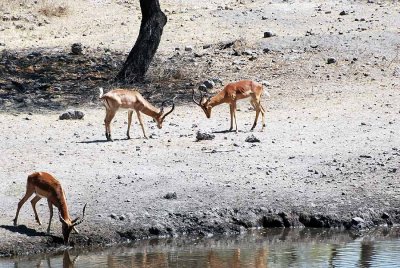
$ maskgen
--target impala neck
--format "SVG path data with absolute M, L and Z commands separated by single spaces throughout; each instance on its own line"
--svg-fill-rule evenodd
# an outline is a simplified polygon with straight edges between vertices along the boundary
M 225 92 L 223 91 L 214 96 L 210 98 L 210 100 L 208 104 L 209 105 L 212 107 L 216 106 L 222 103 L 226 102 L 225 97 Z
M 67 203 L 63 192 L 61 197 L 59 197 L 57 204 L 54 205 L 60 210 L 61 215 L 65 221 L 69 221 L 71 220 L 68 209 Z
M 146 101 L 147 102 L 143 103 L 143 107 L 139 110 L 143 113 L 151 117 L 156 119 L 157 118 L 160 116 L 160 109 L 157 108 L 152 105 Z

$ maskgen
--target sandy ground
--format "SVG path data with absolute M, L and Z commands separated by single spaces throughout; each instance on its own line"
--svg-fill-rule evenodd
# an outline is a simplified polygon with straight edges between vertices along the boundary
M 185 74 L 185 65 L 190 70 L 201 69 L 189 78 L 199 83 L 205 79 L 219 77 L 225 82 L 246 78 L 269 81 L 271 98 L 262 100 L 267 109 L 267 126 L 265 132 L 249 132 L 255 114 L 246 100 L 238 103 L 238 134 L 220 132 L 229 128 L 229 109 L 226 104 L 215 108 L 211 119 L 207 119 L 199 108 L 189 103 L 191 88 L 178 87 L 179 96 L 177 108 L 160 130 L 146 117 L 146 127 L 152 138 L 145 140 L 136 121 L 131 132 L 131 140 L 125 140 L 127 112 L 119 112 L 112 125 L 114 142 L 105 142 L 103 120 L 105 111 L 93 96 L 80 102 L 66 102 L 65 107 L 73 107 L 85 112 L 84 120 L 72 121 L 57 120 L 61 110 L 32 109 L 30 105 L 21 107 L 17 101 L 3 97 L 0 118 L 0 176 L 3 182 L 0 186 L 0 238 L 0 255 L 10 255 L 59 250 L 60 246 L 60 223 L 55 219 L 51 236 L 45 236 L 48 216 L 47 205 L 43 200 L 38 208 L 44 225 L 36 225 L 29 202 L 21 210 L 18 227 L 13 227 L 12 222 L 18 201 L 23 196 L 27 175 L 34 171 L 49 171 L 63 183 L 72 216 L 79 215 L 84 204 L 88 203 L 86 220 L 80 227 L 81 234 L 73 236 L 71 244 L 77 247 L 96 246 L 157 235 L 209 235 L 215 233 L 237 233 L 251 227 L 305 226 L 318 227 L 369 227 L 374 225 L 400 222 L 400 150 L 399 33 L 400 9 L 396 3 L 388 2 L 366 4 L 361 2 L 343 3 L 336 1 L 312 2 L 248 1 L 206 5 L 206 1 L 197 1 L 195 6 L 190 1 L 166 1 L 164 8 L 169 19 L 157 58 L 160 62 L 178 63 L 176 68 Z M 134 36 L 138 21 L 136 7 L 108 1 L 82 2 L 82 13 L 76 12 L 77 6 L 70 6 L 69 16 L 49 18 L 49 23 L 29 29 L 30 22 L 24 22 L 27 29 L 15 28 L 16 21 L 7 20 L 3 27 L 4 44 L 2 50 L 21 54 L 40 48 L 67 50 L 72 42 L 82 42 L 86 47 L 128 51 L 134 39 L 116 39 L 114 27 L 126 20 L 118 36 Z M 202 45 L 239 39 L 241 45 L 225 50 L 214 48 L 203 50 Z M 5 70 L 0 78 L 2 96 L 19 93 L 9 87 L 8 74 Z M 98 23 L 82 36 L 82 29 L 94 21 L 85 19 L 89 12 L 97 14 Z M 196 141 L 196 132 L 215 132 L 215 139 L 210 141 Z M 187 45 L 193 46 L 195 52 L 204 53 L 199 57 L 181 50 Z M 252 134 L 261 140 L 260 144 L 244 142 Z M 277 34 L 271 38 L 262 38 L 264 30 Z M 164 199 L 165 194 L 176 192 L 177 199 Z M 53 37 L 65 31 L 66 19 L 70 26 L 65 36 Z M 174 93 L 174 82 L 162 81 L 169 85 L 168 92 Z M 351 221 L 356 216 L 363 218 L 365 223 Z M 328 57 L 335 57 L 336 63 L 326 64 Z M 97 97 L 97 87 L 86 92 Z M 118 18 L 106 12 L 122 13 Z M 81 24 L 72 19 L 75 13 Z M 28 12 L 26 8 L 20 8 L 19 13 Z M 150 70 L 152 79 L 158 75 Z M 343 9 L 349 14 L 340 16 Z

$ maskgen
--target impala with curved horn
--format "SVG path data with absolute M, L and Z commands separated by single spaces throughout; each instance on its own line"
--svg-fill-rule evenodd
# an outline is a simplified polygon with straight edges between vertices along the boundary
M 47 198 L 50 214 L 49 224 L 47 230 L 49 234 L 53 215 L 53 206 L 59 209 L 59 218 L 62 224 L 62 231 L 64 243 L 68 244 L 71 231 L 74 230 L 77 234 L 78 232 L 75 227 L 83 222 L 85 214 L 86 204 L 84 206 L 82 219 L 78 218 L 72 220 L 69 214 L 64 192 L 59 181 L 50 174 L 45 172 L 36 172 L 28 176 L 26 188 L 26 192 L 23 198 L 19 201 L 16 215 L 13 221 L 16 227 L 17 223 L 19 212 L 23 204 L 35 193 L 36 195 L 31 201 L 36 220 L 40 226 L 41 224 L 39 217 L 36 210 L 36 203 L 42 198 Z
M 208 118 L 212 117 L 211 116 L 211 111 L 213 107 L 223 103 L 228 103 L 230 106 L 230 110 L 231 122 L 229 131 L 232 131 L 233 127 L 233 119 L 235 122 L 235 127 L 236 132 L 238 131 L 237 127 L 236 116 L 236 101 L 242 99 L 250 97 L 251 98 L 250 102 L 253 107 L 256 111 L 256 116 L 251 130 L 255 129 L 260 112 L 262 116 L 262 131 L 265 126 L 265 110 L 261 104 L 261 97 L 264 91 L 262 85 L 256 82 L 249 80 L 244 80 L 236 82 L 227 84 L 222 91 L 215 95 L 211 97 L 207 98 L 200 92 L 201 96 L 200 101 L 196 101 L 194 95 L 195 93 L 193 88 L 192 96 L 193 102 L 202 108 Z
M 172 108 L 168 112 L 164 113 L 164 106 L 166 101 L 162 102 L 161 108 L 159 109 L 155 107 L 151 104 L 138 92 L 133 90 L 121 89 L 115 89 L 103 95 L 103 90 L 104 89 L 100 88 L 100 94 L 99 98 L 103 103 L 106 109 L 105 125 L 105 129 L 106 135 L 107 140 L 112 141 L 111 134 L 110 124 L 116 113 L 119 108 L 128 109 L 128 121 L 127 138 L 130 139 L 130 129 L 132 118 L 133 111 L 135 110 L 145 138 L 147 138 L 142 120 L 141 113 L 143 113 L 153 118 L 156 122 L 159 129 L 162 129 L 162 124 L 166 116 L 168 116 L 174 110 L 175 106 L 174 101 L 176 97 L 172 98 Z

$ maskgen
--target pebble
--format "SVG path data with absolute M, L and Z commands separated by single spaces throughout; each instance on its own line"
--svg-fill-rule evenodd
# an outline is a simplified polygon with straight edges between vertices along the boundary
M 274 36 L 276 35 L 271 32 L 267 31 L 265 32 L 264 33 L 264 38 L 269 38 Z
M 68 110 L 59 116 L 59 119 L 62 120 L 70 120 L 83 119 L 84 115 L 84 113 L 80 111 L 76 110 Z
M 211 89 L 214 88 L 215 84 L 215 82 L 211 80 L 207 80 L 203 82 L 203 84 L 207 89 Z
M 196 134 L 196 141 L 207 140 L 213 140 L 215 137 L 216 136 L 212 134 L 198 131 Z
M 82 53 L 82 44 L 80 43 L 74 43 L 73 45 L 72 43 L 71 50 L 72 54 L 77 55 L 81 55 Z
M 245 140 L 247 142 L 251 143 L 260 142 L 260 140 L 252 134 L 253 135 L 248 136 Z
M 331 57 L 332 58 L 328 58 L 327 60 L 327 64 L 331 64 L 336 63 L 336 59 Z
M 173 193 L 168 193 L 162 197 L 165 199 L 169 199 L 167 200 L 173 199 L 177 199 L 177 195 L 176 192 L 171 192 Z

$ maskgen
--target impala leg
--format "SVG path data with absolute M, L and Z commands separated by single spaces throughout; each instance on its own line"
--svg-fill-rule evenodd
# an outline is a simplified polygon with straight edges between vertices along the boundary
M 27 190 L 25 196 L 19 201 L 16 213 L 16 215 L 13 221 L 15 227 L 16 225 L 17 227 L 17 223 L 19 212 L 22 206 L 30 197 L 34 192 L 34 189 L 29 187 L 27 187 Z
M 253 131 L 257 124 L 258 119 L 259 115 L 259 114 L 261 110 L 259 107 L 256 107 L 256 114 L 255 119 L 253 125 L 251 129 L 251 131 Z
M 262 106 L 260 102 L 259 106 L 260 104 L 262 119 L 262 131 L 263 131 L 266 125 L 265 122 L 265 110 L 263 106 Z
M 132 117 L 133 111 L 129 110 L 131 111 L 128 111 L 128 125 L 127 134 L 127 138 L 130 139 L 130 130 L 132 119 Z
M 49 235 L 50 231 L 51 225 L 53 214 L 53 206 L 51 202 L 49 201 L 51 200 L 47 200 L 50 213 L 49 223 L 48 225 L 47 232 Z
M 238 133 L 237 123 L 236 118 L 236 102 L 235 102 L 232 104 L 233 108 L 233 116 L 235 124 L 235 132 Z
M 256 112 L 256 116 L 255 120 L 251 129 L 251 131 L 253 131 L 257 123 L 259 112 L 259 106 L 256 101 L 255 99 L 251 99 L 250 102 L 252 106 Z
M 106 137 L 108 141 L 113 141 L 111 137 L 111 129 L 110 125 L 112 120 L 114 117 L 116 113 L 116 111 L 107 110 L 106 116 L 105 119 L 106 133 Z
M 233 104 L 234 103 L 230 104 L 230 120 L 231 118 L 230 122 L 230 126 L 229 131 L 232 131 L 233 129 L 233 124 L 234 108 Z
M 36 196 L 31 200 L 31 204 L 35 215 L 35 219 L 40 226 L 41 224 L 41 223 L 38 215 L 36 209 L 36 203 L 42 198 L 38 196 Z
M 148 139 L 147 138 L 145 131 L 144 125 L 142 119 L 140 111 L 136 111 L 138 119 L 142 129 L 144 137 L 144 138 Z

